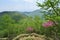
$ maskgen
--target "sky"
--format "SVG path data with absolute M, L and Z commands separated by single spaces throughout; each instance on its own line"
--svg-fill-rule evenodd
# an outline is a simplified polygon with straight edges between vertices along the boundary
M 0 0 L 0 12 L 3 11 L 31 11 L 39 9 L 39 8 L 36 3 L 37 0 Z M 40 0 L 41 3 L 43 0 Z

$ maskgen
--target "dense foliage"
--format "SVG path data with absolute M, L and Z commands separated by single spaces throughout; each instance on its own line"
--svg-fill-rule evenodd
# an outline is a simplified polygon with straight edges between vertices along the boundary
M 19 13 L 19 14 L 15 12 L 16 13 L 11 12 L 7 13 L 9 12 L 4 12 L 0 14 L 1 15 L 0 18 L 0 37 L 11 37 L 12 35 L 12 37 L 17 35 L 18 33 L 18 27 L 20 30 L 19 26 L 21 26 L 17 23 L 22 19 L 26 17 L 26 16 Z M 12 13 L 14 14 L 11 14 Z M 21 15 L 21 16 L 20 17 L 20 15 Z
M 44 16 L 45 16 L 45 20 L 50 20 L 50 22 L 49 21 L 47 23 L 44 23 L 44 26 L 47 26 L 48 28 L 46 28 L 46 31 L 45 31 L 46 33 L 45 34 L 46 34 L 46 36 L 49 36 L 54 38 L 54 40 L 59 40 L 60 39 L 60 31 L 59 30 L 60 30 L 60 25 L 59 24 L 60 24 L 60 0 L 44 0 L 44 2 L 42 4 L 38 2 L 37 3 L 39 8 L 40 7 L 45 10 L 45 12 L 48 12 L 46 14 L 44 13 L 45 14 Z M 52 24 L 54 24 L 53 26 Z M 50 27 L 48 27 L 49 25 Z M 51 25 L 51 26 L 50 25 Z M 52 26 L 52 27 L 51 27 Z M 48 31 L 49 30 L 49 31 Z
M 41 7 L 43 10 L 46 10 L 42 12 L 44 14 L 44 18 L 42 19 L 40 18 L 40 16 L 29 17 L 25 15 L 23 15 L 19 13 L 13 12 L 13 13 L 12 12 L 8 12 L 8 13 L 7 12 L 3 12 L 4 14 L 1 13 L 1 16 L 0 16 L 0 36 L 2 38 L 2 37 L 7 37 L 10 38 L 10 40 L 14 37 L 20 34 L 24 34 L 24 33 L 36 33 L 41 35 L 45 35 L 46 37 L 50 37 L 53 38 L 54 40 L 59 40 L 60 39 L 60 31 L 59 31 L 60 30 L 60 14 L 59 13 L 60 13 L 60 0 L 45 0 L 42 4 L 38 2 L 37 3 L 39 7 Z M 15 13 L 13 14 L 13 13 Z M 44 20 L 43 20 L 44 19 Z M 48 39 L 47 39 L 48 40 Z
M 35 16 L 34 18 L 32 17 L 28 17 L 24 15 L 16 13 L 12 14 L 5 12 L 0 14 L 1 15 L 0 18 L 0 38 L 7 37 L 11 40 L 12 38 L 20 34 L 29 33 L 30 33 L 34 32 L 39 34 L 40 33 L 39 29 L 40 30 L 43 19 L 42 21 L 39 16 Z M 21 15 L 21 16 L 20 17 L 20 15 Z M 18 17 L 18 18 L 17 19 L 17 17 Z

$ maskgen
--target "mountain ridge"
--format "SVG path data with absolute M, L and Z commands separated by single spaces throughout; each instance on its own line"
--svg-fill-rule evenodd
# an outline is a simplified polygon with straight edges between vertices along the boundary
M 43 15 L 43 11 L 45 10 L 39 9 L 37 10 L 35 10 L 30 12 L 26 12 L 14 11 L 6 11 L 0 12 L 0 15 L 6 13 L 7 13 L 10 14 L 8 13 L 13 14 L 13 13 L 22 14 L 28 16 L 33 16 L 31 17 L 36 16 L 42 16 Z

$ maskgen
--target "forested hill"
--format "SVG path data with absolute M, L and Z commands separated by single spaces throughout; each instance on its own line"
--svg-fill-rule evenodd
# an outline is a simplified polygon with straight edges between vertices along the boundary
M 46 13 L 44 10 L 40 9 L 36 10 L 35 10 L 31 12 L 23 12 L 23 14 L 26 14 L 28 16 L 32 16 L 32 17 L 36 16 L 40 16 L 40 17 L 44 14 L 42 13 Z
M 40 27 L 40 23 L 39 22 L 40 22 L 40 17 L 39 16 L 42 16 L 43 12 L 41 10 L 36 10 L 31 12 L 18 12 L 18 11 L 3 11 L 3 12 L 0 12 L 0 38 L 3 38 L 3 37 L 8 37 L 8 35 L 9 35 L 10 38 L 14 34 L 15 37 L 17 35 L 21 33 L 23 33 L 26 32 L 25 29 L 27 26 L 32 26 L 35 27 L 36 26 L 36 22 L 38 27 L 38 23 Z M 32 18 L 28 17 L 28 16 L 34 17 L 35 15 L 38 15 L 32 20 Z M 20 27 L 22 27 L 20 28 Z M 13 29 L 11 30 L 11 29 Z M 38 16 L 38 17 L 37 17 Z M 8 34 L 9 33 L 9 34 Z M 15 34 L 16 33 L 16 34 Z
M 28 16 L 35 17 L 33 16 L 38 16 L 43 17 L 43 11 L 40 9 L 30 12 L 25 12 L 13 11 L 6 11 L 0 12 L 0 17 L 7 14 L 8 15 L 10 15 L 13 19 L 17 20 L 21 20 L 19 19 L 24 18 Z M 44 13 L 45 13 L 45 12 L 44 11 Z
M 3 11 L 5 12 L 0 12 L 0 18 L 2 18 L 2 16 L 8 15 L 9 16 L 13 19 L 17 21 L 26 17 L 28 17 L 26 15 L 16 11 Z
M 0 15 L 5 14 L 9 14 L 9 15 L 13 14 L 13 15 L 17 13 L 18 14 L 22 14 L 26 16 L 26 15 L 29 16 L 33 16 L 37 15 L 42 16 L 43 12 L 45 13 L 44 10 L 40 9 L 37 10 L 36 10 L 29 12 L 25 12 L 13 11 L 8 11 L 0 12 Z

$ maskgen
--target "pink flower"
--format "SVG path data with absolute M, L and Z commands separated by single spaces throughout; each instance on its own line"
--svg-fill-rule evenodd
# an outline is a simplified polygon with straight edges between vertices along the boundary
M 33 30 L 33 28 L 31 27 L 27 27 L 27 29 L 26 30 L 30 32 L 34 31 Z
M 42 24 L 43 27 L 50 27 L 54 25 L 53 21 L 50 21 L 49 19 L 49 21 Z

